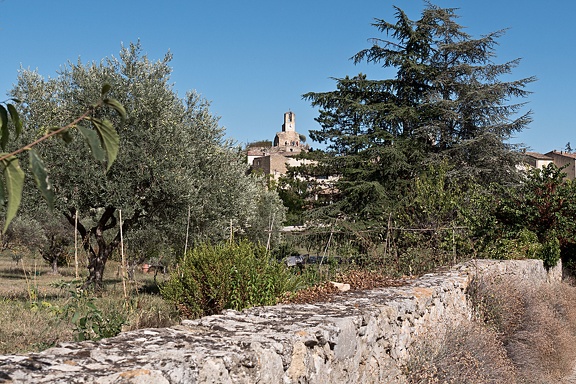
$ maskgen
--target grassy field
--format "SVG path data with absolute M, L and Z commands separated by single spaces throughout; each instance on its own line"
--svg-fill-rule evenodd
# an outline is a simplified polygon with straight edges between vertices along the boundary
M 118 262 L 111 261 L 107 263 L 104 281 L 105 290 L 97 296 L 83 294 L 75 288 L 87 274 L 86 263 L 79 265 L 80 278 L 76 279 L 74 265 L 59 268 L 59 274 L 53 274 L 51 268 L 40 258 L 27 255 L 17 262 L 13 260 L 12 252 L 0 253 L 0 328 L 0 354 L 9 354 L 43 350 L 54 345 L 60 341 L 70 341 L 86 338 L 96 338 L 109 335 L 119 329 L 126 330 L 153 327 L 163 327 L 177 324 L 180 320 L 180 316 L 174 307 L 168 304 L 160 297 L 153 274 L 145 274 L 140 269 L 136 271 L 134 281 L 127 283 L 127 296 L 124 295 L 124 287 Z M 157 279 L 160 283 L 166 277 L 158 273 Z

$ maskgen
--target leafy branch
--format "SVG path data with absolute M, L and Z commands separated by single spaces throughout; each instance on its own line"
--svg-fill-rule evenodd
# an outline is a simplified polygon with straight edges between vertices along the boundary
M 55 136 L 59 136 L 67 143 L 71 141 L 70 129 L 76 128 L 86 141 L 94 158 L 98 161 L 107 161 L 107 171 L 116 159 L 119 147 L 119 136 L 110 121 L 106 119 L 100 119 L 92 116 L 97 109 L 107 106 L 116 110 L 123 122 L 126 118 L 126 112 L 121 103 L 114 99 L 106 97 L 111 87 L 107 83 L 101 89 L 101 99 L 90 107 L 80 116 L 70 123 L 62 127 L 51 128 L 48 132 L 38 139 L 10 153 L 0 153 L 0 164 L 2 168 L 2 177 L 0 177 L 0 204 L 7 204 L 4 231 L 8 228 L 9 224 L 15 216 L 20 205 L 23 191 L 25 175 L 19 164 L 17 155 L 29 151 L 29 167 L 32 173 L 36 185 L 47 202 L 49 207 L 53 208 L 54 198 L 54 193 L 47 169 L 38 152 L 34 150 L 35 146 Z M 23 125 L 19 115 L 13 104 L 3 103 L 7 106 L 0 104 L 0 147 L 5 150 L 10 140 L 9 119 L 12 123 L 16 139 L 21 134 Z M 78 125 L 83 122 L 89 122 L 93 129 Z

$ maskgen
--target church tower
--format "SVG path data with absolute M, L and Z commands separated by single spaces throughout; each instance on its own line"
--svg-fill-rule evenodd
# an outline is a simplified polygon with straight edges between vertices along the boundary
M 288 166 L 296 166 L 310 163 L 310 160 L 302 159 L 298 159 L 297 155 L 304 151 L 309 151 L 309 146 L 301 142 L 301 136 L 296 132 L 295 125 L 295 112 L 289 111 L 284 114 L 281 131 L 276 133 L 272 147 L 259 147 L 249 148 L 247 154 L 248 161 L 251 165 L 253 169 L 261 169 L 266 175 L 270 175 L 276 180 L 281 176 L 286 174 L 288 170 Z
M 284 123 L 282 126 L 282 132 L 295 132 L 295 115 L 293 112 L 289 111 L 284 114 Z
M 282 125 L 282 131 L 277 133 L 275 137 L 273 146 L 277 147 L 277 151 L 285 152 L 295 154 L 301 152 L 301 146 L 299 134 L 295 131 L 295 114 L 291 111 L 284 113 L 284 122 Z

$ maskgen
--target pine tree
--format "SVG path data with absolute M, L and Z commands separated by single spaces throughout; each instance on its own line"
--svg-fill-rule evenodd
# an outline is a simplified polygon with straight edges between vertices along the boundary
M 463 31 L 463 27 L 455 22 L 457 16 L 454 8 L 441 8 L 428 3 L 417 21 L 410 20 L 404 11 L 396 7 L 395 24 L 377 18 L 373 24 L 386 38 L 373 38 L 371 47 L 359 52 L 351 58 L 356 63 L 365 62 L 396 69 L 396 77 L 373 81 L 363 74 L 336 80 L 336 90 L 322 93 L 307 92 L 303 97 L 320 109 L 318 120 L 321 128 L 310 133 L 312 140 L 326 143 L 332 171 L 340 176 L 339 189 L 343 198 L 334 208 L 343 211 L 350 217 L 366 220 L 378 219 L 387 208 L 400 200 L 408 183 L 432 162 L 448 161 L 452 168 L 451 177 L 472 179 L 482 184 L 514 180 L 516 176 L 517 153 L 514 145 L 507 143 L 513 134 L 522 130 L 531 120 L 530 110 L 519 115 L 526 103 L 511 101 L 528 96 L 525 86 L 536 79 L 531 77 L 513 81 L 501 81 L 501 76 L 509 74 L 519 63 L 519 59 L 497 65 L 493 61 L 497 40 L 505 31 L 498 31 L 475 39 Z

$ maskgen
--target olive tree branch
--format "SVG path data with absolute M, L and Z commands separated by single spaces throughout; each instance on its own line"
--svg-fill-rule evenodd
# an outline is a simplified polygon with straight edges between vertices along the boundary
M 30 149 L 36 145 L 48 139 L 53 136 L 65 131 L 68 129 L 72 128 L 85 119 L 90 115 L 92 109 L 89 109 L 83 113 L 83 114 L 67 125 L 50 132 L 41 137 L 33 142 L 26 145 L 8 154 L 0 156 L 0 162 L 25 151 Z

